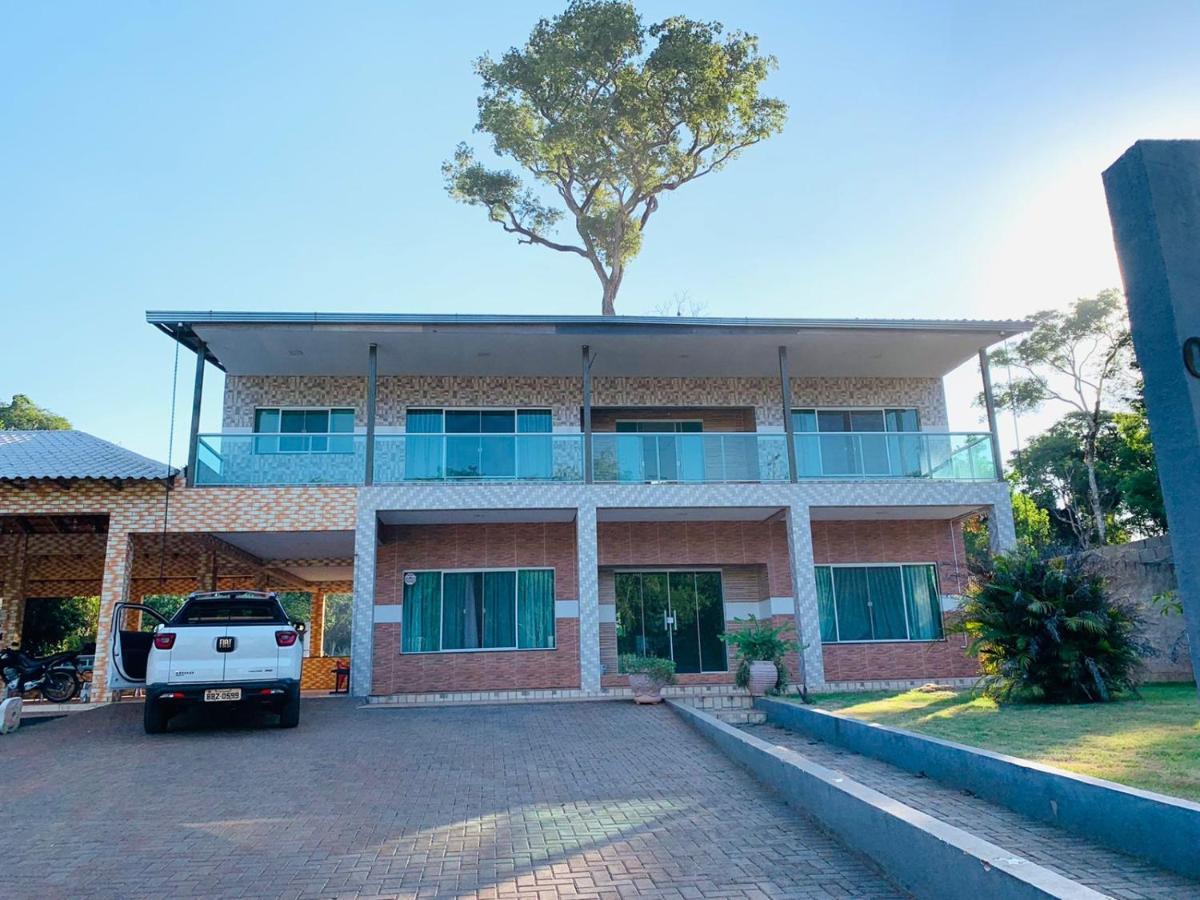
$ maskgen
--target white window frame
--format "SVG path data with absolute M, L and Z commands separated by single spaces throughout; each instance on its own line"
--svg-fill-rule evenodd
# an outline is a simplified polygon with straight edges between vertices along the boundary
M 848 640 L 840 640 L 840 625 L 838 619 L 836 584 L 831 571 L 830 584 L 832 597 L 836 639 L 831 641 L 822 641 L 822 644 L 888 644 L 893 643 L 912 644 L 945 642 L 946 638 L 944 627 L 942 636 L 935 638 L 911 638 L 911 626 L 908 615 L 908 598 L 903 576 L 903 566 L 931 566 L 934 570 L 935 582 L 938 586 L 939 599 L 941 581 L 938 563 L 934 561 L 905 561 L 901 562 L 869 563 L 828 563 L 814 564 L 814 568 L 827 568 L 831 570 L 837 568 L 896 568 L 901 570 L 901 597 L 907 638 L 895 638 Z M 868 604 L 873 605 L 869 598 Z M 939 616 L 941 611 L 939 601 Z
M 514 623 L 518 623 L 519 571 L 549 571 L 553 573 L 555 596 L 551 598 L 552 606 L 552 625 L 553 646 L 536 648 L 502 647 L 459 648 L 415 651 L 403 651 L 403 630 L 401 634 L 400 653 L 404 656 L 438 654 L 540 652 L 553 652 L 558 649 L 557 638 L 557 616 L 552 605 L 557 602 L 558 577 L 556 566 L 521 566 L 517 567 L 450 568 L 404 569 L 401 575 L 402 585 L 404 576 L 410 573 L 416 574 L 440 573 L 439 592 L 439 613 L 438 640 L 441 645 L 444 622 L 444 604 L 445 600 L 444 581 L 445 574 L 469 574 L 495 572 L 514 572 L 514 592 L 513 597 Z M 518 629 L 514 626 L 514 639 Z M 404 615 L 402 602 L 402 620 Z

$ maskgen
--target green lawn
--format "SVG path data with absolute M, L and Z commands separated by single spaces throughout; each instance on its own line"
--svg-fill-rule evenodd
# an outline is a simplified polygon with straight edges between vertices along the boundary
M 1154 684 L 1141 687 L 1141 699 L 1132 697 L 1107 704 L 1060 706 L 997 703 L 965 692 L 906 693 L 874 692 L 817 695 L 813 698 L 818 706 L 859 719 L 903 728 L 1044 763 L 1133 786 L 1200 801 L 1200 708 L 1195 687 L 1190 684 Z

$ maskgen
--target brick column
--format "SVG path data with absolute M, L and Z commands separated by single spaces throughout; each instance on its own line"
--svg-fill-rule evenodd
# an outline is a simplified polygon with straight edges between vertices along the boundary
M 312 592 L 311 610 L 308 634 L 309 640 L 310 656 L 318 657 L 323 655 L 322 649 L 324 618 L 324 610 L 326 595 L 324 591 Z
M 374 639 L 374 614 L 376 567 L 377 517 L 374 508 L 366 507 L 360 492 L 360 505 L 356 531 L 353 584 L 353 607 L 351 629 L 351 693 L 358 697 L 365 697 L 370 693 L 372 686 L 372 663 Z
M 116 604 L 127 600 L 129 593 L 129 582 L 132 565 L 132 546 L 127 532 L 115 522 L 110 521 L 110 530 L 107 537 L 106 552 L 102 582 L 91 702 L 101 702 L 108 699 L 107 676 L 113 612 Z
M 5 647 L 20 645 L 25 603 L 25 588 L 28 559 L 28 536 L 19 534 L 15 539 L 12 553 L 5 566 L 4 579 L 2 616 L 0 616 L 0 630 Z
M 589 693 L 599 693 L 601 689 L 600 637 L 599 622 L 597 542 L 596 508 L 590 505 L 578 507 L 576 523 L 578 599 L 579 611 L 579 648 L 582 690 Z
M 217 576 L 216 555 L 215 551 L 205 551 L 200 554 L 200 569 L 197 590 L 202 591 L 217 591 Z
M 791 505 L 786 508 L 789 558 L 795 603 L 796 632 L 805 648 L 803 652 L 804 676 L 808 690 L 818 690 L 824 686 L 823 662 L 810 521 L 810 511 L 808 505 Z

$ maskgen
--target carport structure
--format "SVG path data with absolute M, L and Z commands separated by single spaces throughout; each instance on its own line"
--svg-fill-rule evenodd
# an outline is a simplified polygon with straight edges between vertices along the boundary
M 92 699 L 105 700 L 112 612 L 116 603 L 156 594 L 183 594 L 194 590 L 250 588 L 311 593 L 314 630 L 308 637 L 311 657 L 305 664 L 306 688 L 331 689 L 335 658 L 320 658 L 323 605 L 328 594 L 351 592 L 355 495 L 354 488 L 302 487 L 263 494 L 252 489 L 198 490 L 184 488 L 176 470 L 79 431 L 20 432 L 0 432 L 0 635 L 6 645 L 19 644 L 27 598 L 100 595 Z

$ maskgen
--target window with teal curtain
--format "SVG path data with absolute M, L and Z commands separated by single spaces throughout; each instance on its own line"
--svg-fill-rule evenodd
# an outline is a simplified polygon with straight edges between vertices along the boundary
M 483 594 L 481 572 L 465 573 L 445 573 L 443 580 L 442 615 L 442 650 L 479 649 L 483 614 Z
M 872 633 L 869 601 L 870 597 L 866 569 L 859 567 L 833 567 L 834 590 L 838 623 L 838 633 L 840 641 L 863 641 L 872 639 Z
M 822 642 L 836 642 L 838 639 L 833 588 L 833 580 L 831 571 L 828 566 L 817 566 L 815 571 L 818 601 L 819 623 Z
M 932 565 L 905 565 L 903 569 L 904 585 L 908 607 L 910 638 L 914 640 L 937 640 L 943 636 L 940 598 L 937 582 L 936 568 Z
M 549 479 L 553 476 L 553 441 L 550 435 L 553 428 L 550 410 L 532 409 L 522 409 L 517 411 L 516 464 L 516 475 L 520 480 Z
M 520 570 L 517 574 L 517 646 L 522 649 L 553 649 L 555 645 L 555 632 L 554 627 L 555 615 L 554 570 Z
M 810 409 L 798 409 L 792 411 L 793 429 L 796 445 L 797 476 L 818 476 L 822 475 L 821 459 L 816 412 Z
M 443 465 L 443 439 L 440 434 L 443 430 L 443 411 L 439 409 L 407 409 L 406 415 L 405 464 L 405 480 L 423 480 L 440 479 L 444 476 Z M 412 436 L 421 434 L 439 435 L 431 437 Z
M 488 649 L 512 648 L 517 646 L 516 627 L 516 604 L 514 600 L 517 589 L 517 573 L 511 571 L 483 572 L 483 623 L 481 648 Z
M 427 652 L 440 650 L 441 604 L 441 572 L 436 572 L 409 573 L 416 580 L 411 584 L 405 584 L 402 612 L 402 652 Z
M 904 596 L 900 568 L 892 566 L 865 567 L 871 606 L 872 624 L 872 639 L 877 640 L 903 640 L 907 638 Z

